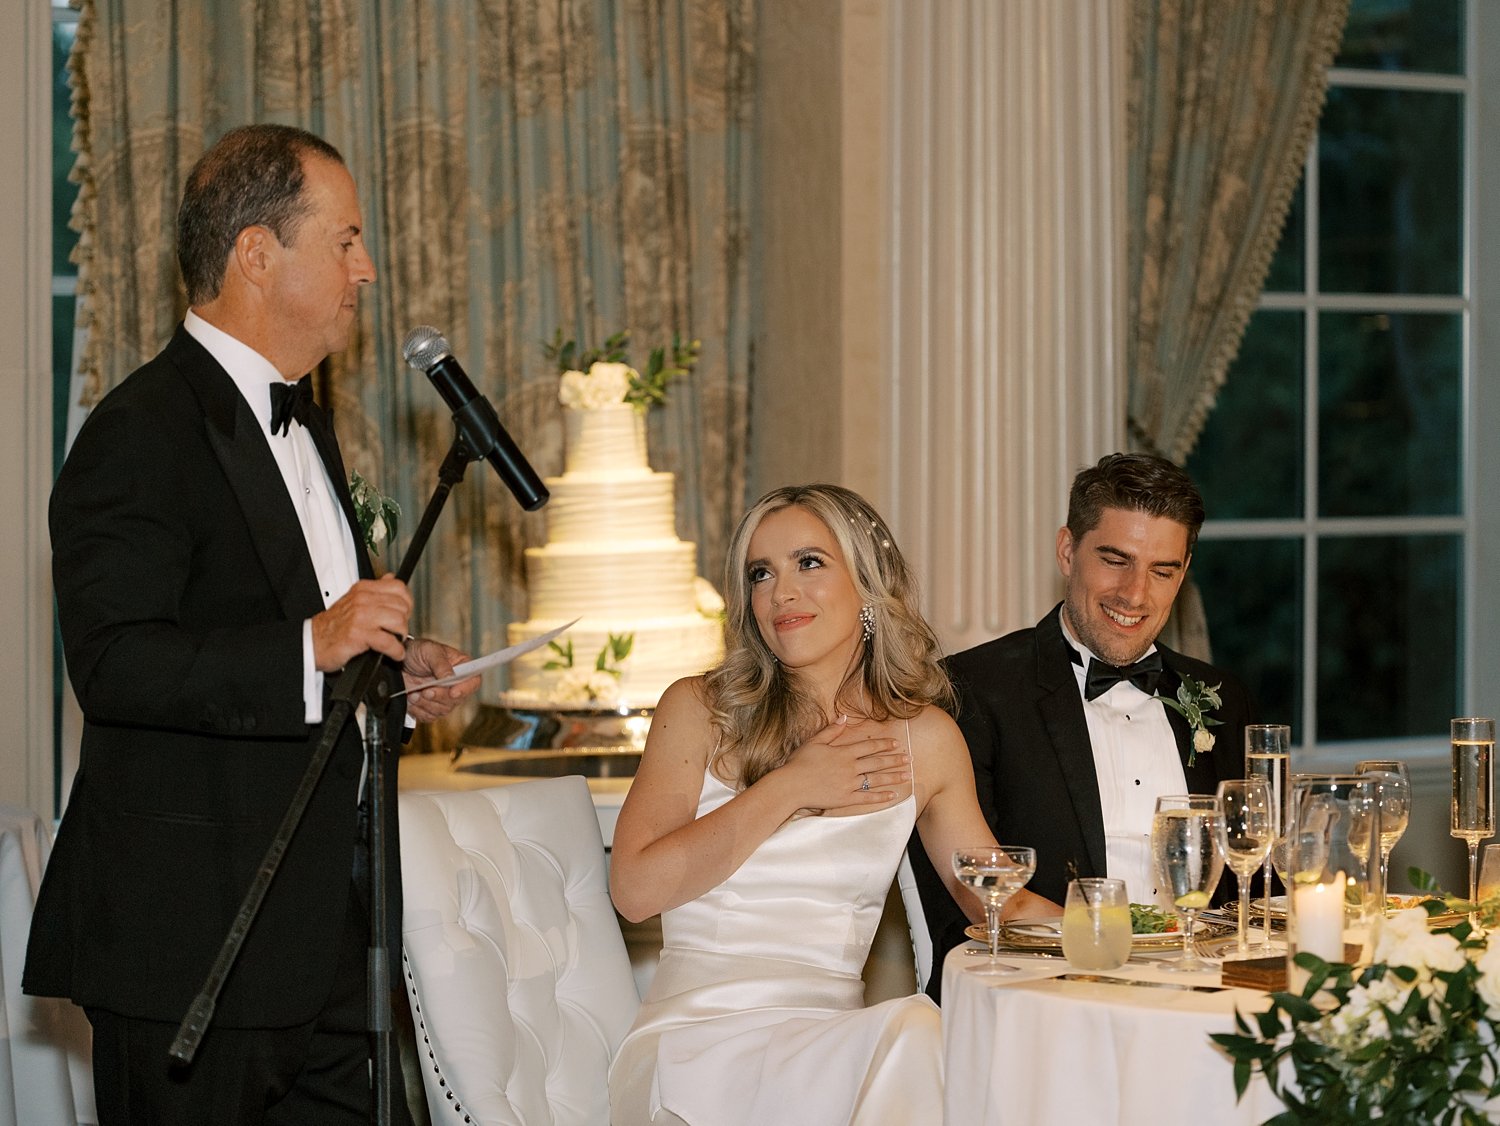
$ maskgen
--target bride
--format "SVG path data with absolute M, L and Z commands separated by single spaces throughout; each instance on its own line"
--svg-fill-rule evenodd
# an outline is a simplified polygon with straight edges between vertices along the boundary
M 864 1008 L 861 972 L 894 875 L 914 823 L 935 868 L 973 919 L 983 916 L 977 900 L 953 878 L 949 858 L 953 849 L 994 843 L 977 803 L 969 755 L 957 728 L 941 707 L 952 691 L 937 664 L 938 642 L 918 610 L 913 578 L 883 521 L 861 497 L 835 485 L 777 489 L 751 507 L 731 539 L 726 570 L 726 658 L 705 676 L 678 681 L 660 698 L 639 770 L 614 830 L 610 889 L 619 913 L 634 922 L 661 913 L 664 945 L 652 986 L 610 1072 L 613 1126 L 686 1123 L 690 1126 L 810 1126 L 937 1121 L 943 1103 L 938 1009 L 924 996 L 907 996 Z M 1011 917 L 1056 909 L 1022 891 L 1009 903 Z

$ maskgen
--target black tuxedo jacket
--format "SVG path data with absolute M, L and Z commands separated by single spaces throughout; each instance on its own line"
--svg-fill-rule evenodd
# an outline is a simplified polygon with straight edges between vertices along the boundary
M 1060 605 L 1034 628 L 1019 631 L 952 656 L 944 662 L 957 694 L 955 717 L 971 751 L 980 806 L 1001 843 L 1034 846 L 1038 865 L 1028 889 L 1061 905 L 1070 878 L 1107 875 L 1102 808 L 1082 700 L 1059 620 Z M 1166 708 L 1183 764 L 1188 792 L 1213 794 L 1219 780 L 1244 777 L 1243 729 L 1251 714 L 1250 702 L 1238 681 L 1216 668 L 1158 645 L 1166 669 L 1157 693 L 1173 696 L 1184 674 L 1218 688 L 1224 705 L 1210 714 L 1222 724 L 1208 728 L 1216 737 L 1215 747 L 1188 765 L 1192 734 L 1184 717 Z M 944 954 L 963 940 L 967 920 L 936 874 L 918 838 L 913 836 L 909 851 L 934 945 L 934 971 L 927 991 L 937 998 Z
M 303 721 L 302 623 L 325 606 L 300 526 L 262 428 L 224 369 L 180 326 L 167 347 L 106 397 L 89 416 L 56 482 L 49 512 L 58 613 L 68 670 L 85 717 L 80 765 L 35 909 L 23 985 L 30 993 L 61 996 L 131 1017 L 178 1021 L 199 988 L 308 762 L 316 732 Z M 215 1022 L 228 1028 L 284 1027 L 313 1019 L 327 995 L 351 881 L 362 757 L 359 733 L 348 723 L 221 995 Z M 325 415 L 308 423 L 349 521 L 357 529 L 341 460 Z M 357 550 L 364 578 L 371 569 L 361 545 Z

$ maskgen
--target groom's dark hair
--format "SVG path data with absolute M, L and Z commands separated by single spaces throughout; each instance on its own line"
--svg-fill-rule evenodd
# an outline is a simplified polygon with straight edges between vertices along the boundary
M 1071 486 L 1066 524 L 1075 544 L 1098 525 L 1106 509 L 1125 509 L 1172 520 L 1187 528 L 1187 553 L 1191 555 L 1206 514 L 1202 497 L 1189 475 L 1180 467 L 1159 456 L 1134 453 L 1114 453 L 1101 458 L 1097 464 L 1079 471 Z

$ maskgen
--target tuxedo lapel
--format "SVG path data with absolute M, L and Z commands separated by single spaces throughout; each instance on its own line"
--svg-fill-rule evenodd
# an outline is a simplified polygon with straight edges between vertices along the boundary
M 208 440 L 231 486 L 250 530 L 252 542 L 285 614 L 291 620 L 307 619 L 324 608 L 318 581 L 286 486 L 259 424 L 228 375 L 200 344 L 180 326 L 165 352 L 183 374 L 203 408 Z
M 1055 757 L 1067 786 L 1072 807 L 1094 872 L 1101 875 L 1107 871 L 1107 864 L 1102 809 L 1093 754 L 1081 698 L 1058 620 L 1058 610 L 1040 623 L 1034 635 L 1038 692 L 1037 706 Z

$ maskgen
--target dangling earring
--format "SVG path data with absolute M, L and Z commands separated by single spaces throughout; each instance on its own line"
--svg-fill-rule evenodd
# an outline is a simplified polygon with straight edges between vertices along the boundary
M 868 641 L 873 638 L 875 631 L 874 613 L 872 605 L 863 604 L 858 615 L 862 625 L 863 640 Z

